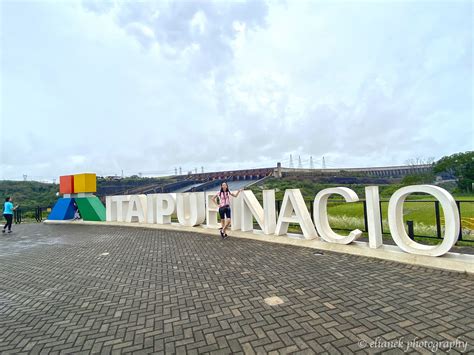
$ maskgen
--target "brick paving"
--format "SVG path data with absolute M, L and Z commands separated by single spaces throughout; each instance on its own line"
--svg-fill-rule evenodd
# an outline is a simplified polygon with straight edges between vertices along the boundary
M 15 226 L 13 234 L 0 235 L 0 353 L 85 353 L 185 353 L 190 354 L 213 353 L 225 354 L 232 353 L 341 353 L 395 351 L 425 351 L 426 341 L 452 341 L 456 339 L 469 343 L 468 348 L 456 348 L 450 352 L 474 351 L 474 278 L 468 275 L 441 271 L 366 258 L 332 253 L 315 256 L 316 250 L 233 238 L 221 242 L 219 237 L 201 234 L 132 228 L 28 224 Z M 264 301 L 270 297 L 279 297 L 284 303 L 271 306 Z M 406 348 L 408 340 L 415 340 L 411 349 L 395 348 L 396 340 Z

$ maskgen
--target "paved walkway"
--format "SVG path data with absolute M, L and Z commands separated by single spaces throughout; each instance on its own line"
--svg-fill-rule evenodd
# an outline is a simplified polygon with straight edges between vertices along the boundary
M 316 250 L 240 239 L 221 240 L 215 236 L 133 228 L 45 225 L 31 224 L 16 226 L 13 234 L 0 235 L 0 354 L 21 352 L 42 353 L 201 353 L 323 353 L 380 352 L 390 350 L 414 352 L 455 347 L 451 352 L 474 351 L 474 277 L 341 254 L 315 255 Z M 284 303 L 271 306 L 264 299 L 278 296 Z

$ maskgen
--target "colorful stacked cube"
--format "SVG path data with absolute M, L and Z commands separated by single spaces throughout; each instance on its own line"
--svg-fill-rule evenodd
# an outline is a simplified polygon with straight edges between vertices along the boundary
M 77 208 L 82 219 L 88 221 L 105 221 L 106 217 L 105 208 L 101 201 L 97 197 L 92 194 L 96 192 L 96 174 L 90 173 L 79 174 L 63 176 L 60 177 L 60 193 L 64 196 L 58 200 L 48 217 L 51 220 L 67 220 L 74 219 L 75 210 Z
M 74 193 L 74 177 L 73 175 L 70 175 L 66 176 L 60 176 L 60 193 L 63 194 L 70 194 Z
M 77 174 L 70 177 L 74 177 L 73 178 L 74 193 L 92 193 L 96 192 L 96 174 L 88 173 L 85 173 L 81 174 Z

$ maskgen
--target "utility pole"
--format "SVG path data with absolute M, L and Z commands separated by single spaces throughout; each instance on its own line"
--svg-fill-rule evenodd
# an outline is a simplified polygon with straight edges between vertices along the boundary
M 326 165 L 325 158 L 323 155 L 322 160 L 322 169 L 326 169 Z
M 302 169 L 302 164 L 300 154 L 298 157 L 298 169 Z
M 124 173 L 122 168 L 121 170 L 121 174 L 122 180 L 124 177 Z
M 314 169 L 313 159 L 311 155 L 310 158 L 310 169 Z
M 294 168 L 292 155 L 290 153 L 290 157 L 289 168 Z

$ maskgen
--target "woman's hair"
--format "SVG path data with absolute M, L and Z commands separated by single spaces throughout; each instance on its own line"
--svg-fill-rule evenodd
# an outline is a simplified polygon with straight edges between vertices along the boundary
M 10 198 L 11 197 L 6 197 L 5 202 L 9 202 Z
M 227 181 L 226 183 L 225 181 L 221 183 L 221 187 L 220 189 L 219 196 L 222 192 L 223 193 L 227 192 L 228 193 L 230 192 L 228 186 Z M 224 192 L 223 185 L 225 183 L 227 187 L 227 190 L 225 191 Z

